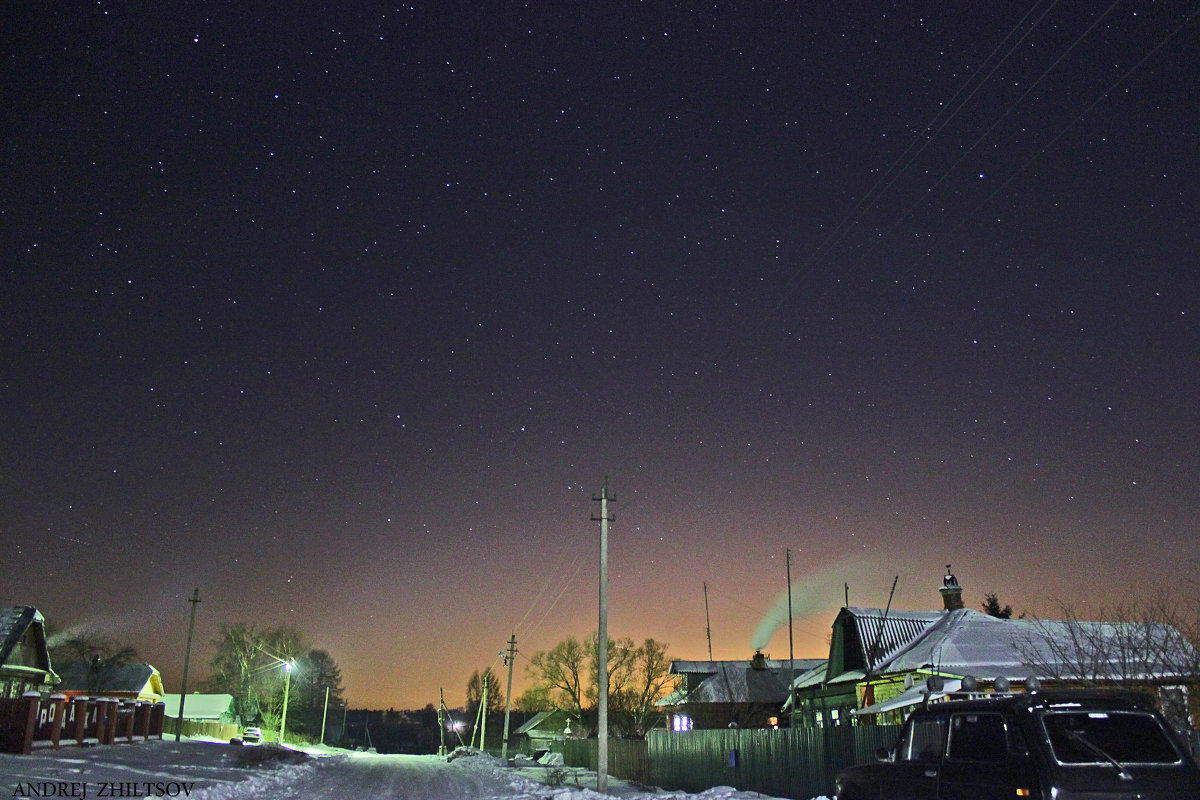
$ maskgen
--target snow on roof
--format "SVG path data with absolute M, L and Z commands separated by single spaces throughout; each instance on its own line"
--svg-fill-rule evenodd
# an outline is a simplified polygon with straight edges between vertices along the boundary
M 675 674 L 689 674 L 706 676 L 685 692 L 676 692 L 659 702 L 660 706 L 688 703 L 782 703 L 789 695 L 786 687 L 788 661 L 766 660 L 766 669 L 755 669 L 749 660 L 695 662 L 678 661 L 672 663 L 671 672 Z M 801 660 L 796 659 L 792 668 L 798 671 L 805 670 L 820 660 L 812 659 Z
M 1161 676 L 1171 675 L 1183 663 L 1195 663 L 1195 652 L 1179 638 L 1178 647 L 1160 645 L 1174 642 L 1170 626 L 1152 624 L 1010 619 L 1001 619 L 970 609 L 961 609 L 949 612 L 940 612 L 938 621 L 890 657 L 877 663 L 876 672 L 900 673 L 933 667 L 944 673 L 982 677 L 999 676 L 1024 678 L 1033 670 L 1054 673 L 1043 677 L 1069 678 L 1102 676 L 1107 667 L 1115 676 L 1132 677 L 1128 672 L 1134 661 L 1141 672 Z M 1129 659 L 1130 644 L 1143 641 L 1159 643 L 1133 659 Z M 1088 666 L 1095 674 L 1079 675 L 1080 665 Z M 1108 664 L 1096 663 L 1100 655 Z M 1116 663 L 1119 658 L 1131 663 Z
M 9 658 L 12 652 L 32 623 L 45 623 L 42 615 L 33 606 L 12 606 L 0 608 L 0 664 L 4 664 Z
M 886 660 L 921 635 L 945 616 L 944 611 L 907 611 L 857 607 L 848 607 L 843 611 L 851 616 L 864 651 L 870 650 L 878 645 L 878 649 L 870 655 L 876 664 Z
M 57 688 L 62 691 L 117 692 L 141 692 L 158 672 L 152 665 L 142 663 L 107 664 L 94 671 L 89 662 L 76 661 L 68 664 L 59 670 L 61 681 Z
M 745 659 L 730 661 L 700 661 L 678 660 L 672 661 L 670 670 L 671 674 L 716 674 L 727 667 L 723 665 L 731 665 L 750 666 L 750 660 Z M 801 659 L 790 660 L 786 659 L 764 659 L 764 664 L 768 670 L 787 670 L 790 665 L 797 675 L 809 670 L 818 665 L 825 663 L 826 659 L 822 658 L 811 658 Z
M 555 724 L 556 730 L 561 730 L 566 720 L 570 719 L 568 714 L 560 709 L 554 709 L 550 711 L 538 712 L 525 723 L 516 730 L 516 734 L 524 734 L 536 729 L 540 725 L 553 717 L 557 717 L 559 721 Z
M 208 694 L 188 693 L 184 705 L 184 713 L 185 719 L 196 720 L 218 720 L 225 716 L 232 718 L 234 714 L 233 703 L 234 697 L 229 694 Z M 166 715 L 173 718 L 178 718 L 180 694 L 173 694 L 169 693 L 164 695 L 163 699 Z

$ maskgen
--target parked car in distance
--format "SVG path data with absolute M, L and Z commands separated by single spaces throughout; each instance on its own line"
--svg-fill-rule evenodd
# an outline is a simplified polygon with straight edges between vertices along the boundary
M 246 744 L 260 744 L 263 740 L 263 736 L 260 728 L 256 726 L 252 726 L 244 728 L 242 735 L 242 741 Z
M 1200 768 L 1180 738 L 1172 733 L 1147 694 L 1124 690 L 1059 690 L 1009 694 L 974 695 L 971 699 L 951 699 L 922 706 L 910 714 L 894 747 L 877 752 L 877 763 L 846 768 L 837 775 L 837 800 L 1070 800 L 1075 797 L 1090 800 L 1180 800 L 1200 798 Z

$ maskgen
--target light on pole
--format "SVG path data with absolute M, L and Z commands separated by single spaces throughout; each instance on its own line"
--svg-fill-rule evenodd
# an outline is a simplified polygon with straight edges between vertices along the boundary
M 279 739 L 279 743 L 281 746 L 284 742 L 288 702 L 290 690 L 290 677 L 294 663 L 291 659 L 285 662 L 285 691 L 280 724 Z

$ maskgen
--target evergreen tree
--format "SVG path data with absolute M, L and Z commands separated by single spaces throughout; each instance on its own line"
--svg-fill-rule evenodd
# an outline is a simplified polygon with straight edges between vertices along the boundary
M 1010 605 L 1001 606 L 996 593 L 986 593 L 982 608 L 987 615 L 1002 619 L 1011 619 L 1014 611 Z

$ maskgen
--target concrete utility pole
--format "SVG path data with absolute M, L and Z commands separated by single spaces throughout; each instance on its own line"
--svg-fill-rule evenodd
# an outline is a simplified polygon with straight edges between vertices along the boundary
M 607 793 L 608 777 L 608 696 L 607 631 L 608 597 L 608 524 L 616 518 L 608 513 L 608 502 L 616 500 L 608 494 L 608 479 L 606 475 L 601 495 L 597 497 L 593 495 L 593 500 L 601 503 L 600 516 L 592 516 L 592 521 L 599 521 L 601 530 L 600 545 L 599 611 L 598 634 L 598 747 L 597 792 Z
M 176 742 L 180 741 L 184 715 L 185 697 L 186 699 L 191 647 L 193 639 L 194 627 L 197 606 L 200 602 L 199 590 L 196 586 L 193 596 L 188 601 L 191 605 L 189 629 L 185 653 L 180 699 L 178 710 L 178 716 L 176 724 L 175 737 Z
M 480 710 L 480 751 L 486 751 L 486 732 L 487 710 L 489 682 L 490 673 L 485 671 L 482 681 L 482 694 Z
M 328 703 L 330 691 L 330 687 L 328 685 L 326 688 L 324 705 L 320 739 L 320 744 L 324 745 L 325 732 L 328 708 Z
M 443 689 L 439 688 L 439 704 L 437 712 L 440 742 L 438 753 L 439 757 L 447 755 L 447 749 L 445 743 L 445 721 L 446 717 L 445 712 L 444 693 Z
M 501 758 L 507 760 L 507 755 L 510 725 L 510 719 L 513 671 L 516 651 L 515 630 L 510 637 L 507 654 L 502 654 L 508 669 L 506 698 L 505 699 L 505 715 Z
M 285 689 L 279 733 L 279 744 L 283 746 L 285 738 L 285 731 L 290 690 L 290 679 L 293 667 L 293 661 L 289 659 L 284 665 L 285 669 Z

